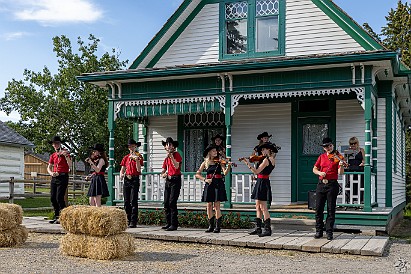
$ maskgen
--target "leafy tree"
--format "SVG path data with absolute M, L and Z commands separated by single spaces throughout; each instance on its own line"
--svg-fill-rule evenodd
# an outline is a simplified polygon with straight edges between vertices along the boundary
M 77 41 L 78 52 L 74 52 L 70 41 L 65 35 L 53 37 L 53 50 L 56 55 L 58 63 L 58 71 L 54 76 L 46 66 L 38 73 L 25 68 L 23 80 L 13 80 L 8 83 L 4 97 L 0 99 L 0 110 L 4 111 L 9 114 L 12 110 L 16 110 L 21 116 L 21 120 L 17 123 L 8 123 L 14 129 L 33 142 L 36 146 L 35 151 L 39 153 L 49 151 L 53 148 L 46 142 L 56 135 L 61 136 L 71 151 L 82 159 L 86 158 L 89 153 L 88 147 L 96 143 L 102 143 L 108 148 L 108 131 L 107 127 L 108 107 L 107 100 L 109 92 L 94 85 L 77 81 L 76 76 L 86 73 L 118 70 L 124 68 L 128 61 L 120 61 L 118 52 L 113 49 L 111 53 L 106 52 L 99 59 L 97 55 L 99 39 L 90 34 L 87 44 L 79 37 Z M 123 154 L 126 150 L 123 144 L 131 132 L 130 121 L 118 121 L 116 131 L 117 146 Z

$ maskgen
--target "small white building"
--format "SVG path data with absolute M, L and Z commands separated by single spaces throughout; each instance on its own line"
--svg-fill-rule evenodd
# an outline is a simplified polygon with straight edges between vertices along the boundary
M 17 180 L 20 179 L 24 179 L 24 149 L 27 147 L 34 147 L 34 144 L 10 128 L 4 123 L 0 120 L 0 181 L 8 180 L 12 177 Z M 9 193 L 9 184 L 0 184 L 0 196 L 4 196 Z M 22 194 L 24 193 L 24 184 L 20 183 L 15 185 L 15 193 Z

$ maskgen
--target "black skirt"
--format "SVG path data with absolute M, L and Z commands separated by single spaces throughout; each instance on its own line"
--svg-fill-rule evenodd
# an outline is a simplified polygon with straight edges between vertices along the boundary
M 220 202 L 227 201 L 227 196 L 224 181 L 223 179 L 213 179 L 213 180 L 211 184 L 205 183 L 202 198 L 202 202 Z
M 253 199 L 262 201 L 266 201 L 270 204 L 272 200 L 272 193 L 271 189 L 270 180 L 268 179 L 257 178 L 257 181 L 255 186 L 254 187 L 251 197 Z
M 92 197 L 98 196 L 101 195 L 102 197 L 106 197 L 110 196 L 108 189 L 107 183 L 106 183 L 104 175 L 93 175 L 88 192 L 87 196 Z

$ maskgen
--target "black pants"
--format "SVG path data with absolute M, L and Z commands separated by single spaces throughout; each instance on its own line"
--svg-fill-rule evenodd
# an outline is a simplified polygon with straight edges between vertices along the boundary
M 50 188 L 51 202 L 54 209 L 55 218 L 58 218 L 62 209 L 64 209 L 66 206 L 65 200 L 64 200 L 66 192 L 68 185 L 68 174 L 63 174 L 65 175 L 60 175 L 52 178 Z
M 138 220 L 138 199 L 140 183 L 140 179 L 139 176 L 134 176 L 130 179 L 129 180 L 126 175 L 124 179 L 123 192 L 124 201 L 124 205 L 127 216 L 128 222 L 132 223 L 137 224 Z
M 327 201 L 327 209 L 326 228 L 326 232 L 333 232 L 333 229 L 335 221 L 336 202 L 339 191 L 339 185 L 337 180 L 329 180 L 327 184 L 322 183 L 321 181 L 317 184 L 316 193 L 316 230 L 319 231 L 323 229 L 324 225 L 323 221 L 324 217 L 324 210 L 325 204 Z
M 167 225 L 171 225 L 177 227 L 178 227 L 178 218 L 177 201 L 179 197 L 180 193 L 181 185 L 181 176 L 177 175 L 179 176 L 171 176 L 171 179 L 167 178 L 165 183 L 164 198 L 164 206 L 165 214 Z

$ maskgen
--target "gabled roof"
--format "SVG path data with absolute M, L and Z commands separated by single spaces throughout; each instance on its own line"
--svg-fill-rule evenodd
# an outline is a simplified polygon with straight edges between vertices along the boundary
M 30 155 L 35 158 L 42 161 L 47 164 L 50 158 L 50 153 L 41 153 L 43 154 L 38 153 L 28 152 L 24 154 L 26 155 Z M 81 161 L 75 161 L 76 171 L 85 171 L 85 164 Z
M 0 120 L 0 144 L 19 145 L 19 146 L 34 147 L 34 144 L 21 135 L 17 133 L 17 132 L 10 128 L 4 123 Z
M 154 67 L 163 54 L 164 54 L 206 4 L 213 1 L 201 0 L 184 0 L 180 6 L 148 44 L 132 64 L 129 69 L 146 68 Z M 339 26 L 350 36 L 362 46 L 366 50 L 384 50 L 385 48 L 347 14 L 331 0 L 310 0 L 319 8 Z

